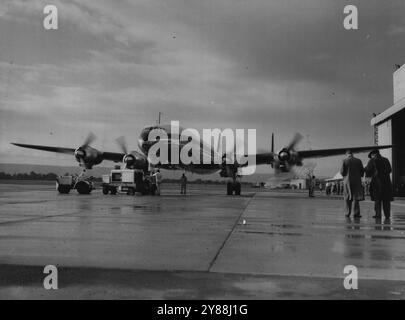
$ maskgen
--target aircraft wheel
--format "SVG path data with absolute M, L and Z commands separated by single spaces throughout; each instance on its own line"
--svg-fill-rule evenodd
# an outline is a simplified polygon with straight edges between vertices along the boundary
M 65 186 L 62 186 L 58 189 L 59 193 L 64 194 L 68 194 L 70 192 L 70 188 Z
M 116 195 L 117 194 L 117 190 L 118 189 L 114 188 L 110 190 L 111 195 Z
M 80 181 L 76 183 L 76 189 L 79 194 L 90 194 L 91 190 L 91 187 L 88 182 L 84 181 Z
M 102 192 L 104 195 L 107 195 L 109 191 L 108 187 L 103 187 Z
M 133 188 L 128 188 L 127 195 L 135 195 L 135 189 Z
M 227 195 L 232 195 L 233 191 L 233 184 L 230 182 L 228 182 L 227 185 Z
M 58 182 L 57 185 L 57 191 L 62 194 L 68 194 L 70 191 L 70 186 L 66 185 L 60 185 Z

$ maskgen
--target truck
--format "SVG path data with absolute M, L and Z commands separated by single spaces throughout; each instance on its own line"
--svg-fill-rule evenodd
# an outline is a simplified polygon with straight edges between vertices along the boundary
M 153 180 L 154 180 L 149 171 L 145 171 L 138 169 L 114 169 L 110 171 L 110 173 L 102 176 L 102 191 L 104 195 L 110 194 L 115 195 L 118 191 L 125 192 L 129 195 L 135 195 L 136 192 L 146 195 L 149 194 L 154 195 L 156 191 L 156 185 Z
M 72 189 L 76 189 L 79 194 L 90 194 L 93 189 L 94 191 L 94 185 L 90 178 L 86 178 L 78 176 L 66 175 L 64 176 L 58 176 L 56 179 L 56 189 L 59 193 L 64 194 L 68 194 Z

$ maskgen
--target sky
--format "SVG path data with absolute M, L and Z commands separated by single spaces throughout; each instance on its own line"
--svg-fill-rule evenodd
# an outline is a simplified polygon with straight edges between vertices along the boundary
M 162 122 L 179 121 L 182 127 L 198 129 L 208 128 L 257 129 L 257 148 L 269 150 L 271 133 L 275 133 L 276 148 L 281 148 L 299 131 L 304 137 L 299 149 L 311 149 L 373 145 L 373 132 L 369 122 L 373 112 L 381 112 L 393 104 L 392 81 L 393 65 L 405 63 L 405 2 L 401 0 L 285 0 L 281 1 L 269 0 L 70 0 L 0 0 L 0 162 L 73 165 L 74 157 L 18 148 L 9 144 L 15 142 L 70 147 L 78 147 L 90 130 L 99 137 L 92 146 L 105 151 L 120 151 L 114 139 L 124 134 L 130 149 L 136 149 L 136 142 L 142 128 L 156 122 L 158 112 L 162 112 Z M 345 30 L 343 26 L 343 9 L 348 4 L 357 5 L 359 17 L 359 30 Z M 45 30 L 43 26 L 43 7 L 53 3 L 58 9 L 58 30 Z M 341 157 L 317 160 L 316 174 L 332 176 L 339 168 Z

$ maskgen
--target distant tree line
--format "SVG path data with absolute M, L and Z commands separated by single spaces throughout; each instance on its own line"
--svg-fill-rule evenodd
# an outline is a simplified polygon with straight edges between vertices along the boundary
M 30 173 L 19 173 L 9 174 L 4 172 L 0 172 L 0 179 L 7 180 L 55 180 L 57 176 L 56 174 L 52 173 L 42 174 L 31 171 Z
M 201 178 L 193 180 L 188 180 L 187 184 L 203 184 L 218 185 L 222 185 L 227 183 L 227 181 L 226 179 L 220 180 L 200 179 Z M 163 179 L 163 183 L 178 183 L 180 182 L 180 178 L 176 179 L 172 179 L 166 178 L 167 179 Z M 242 184 L 246 184 L 247 185 L 252 183 L 250 183 L 245 181 L 241 181 Z
M 225 181 L 213 180 L 206 179 L 208 180 L 201 179 L 197 179 L 195 180 L 188 180 L 187 183 L 192 184 L 216 184 L 220 185 L 225 183 Z M 176 179 L 172 178 L 165 178 L 164 180 L 163 178 L 163 183 L 180 183 L 180 178 Z

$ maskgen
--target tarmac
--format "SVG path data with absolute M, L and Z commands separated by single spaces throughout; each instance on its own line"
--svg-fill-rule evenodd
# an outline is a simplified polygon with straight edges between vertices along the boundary
M 188 195 L 180 195 L 177 185 L 164 186 L 161 196 L 102 195 L 100 188 L 89 195 L 79 195 L 74 191 L 67 195 L 58 194 L 50 184 L 0 184 L 0 299 L 405 299 L 405 201 L 395 201 L 392 206 L 392 219 L 388 221 L 373 220 L 373 202 L 366 200 L 361 203 L 362 218 L 358 220 L 345 218 L 342 198 L 317 193 L 315 198 L 308 198 L 307 193 L 289 190 L 261 190 L 243 186 L 243 196 L 225 196 L 225 186 L 206 185 L 202 186 L 190 185 Z M 46 275 L 43 271 L 46 265 L 55 265 L 58 269 L 58 290 L 45 290 L 42 283 Z M 344 286 L 344 268 L 349 265 L 356 266 L 358 274 L 358 290 L 347 290 Z

